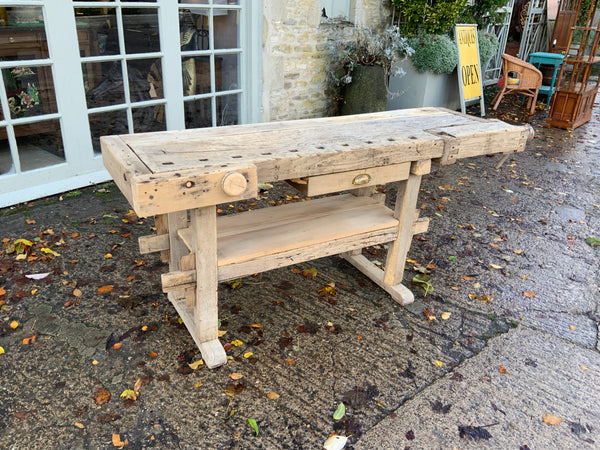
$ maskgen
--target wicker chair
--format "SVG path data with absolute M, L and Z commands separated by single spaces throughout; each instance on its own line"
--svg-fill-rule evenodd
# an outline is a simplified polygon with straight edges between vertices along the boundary
M 503 63 L 502 68 L 503 84 L 501 89 L 493 100 L 493 110 L 496 110 L 500 102 L 505 94 L 514 93 L 521 94 L 529 97 L 527 105 L 529 109 L 529 114 L 534 114 L 539 89 L 542 83 L 542 74 L 535 66 L 513 56 L 504 53 L 502 56 Z M 511 77 L 508 76 L 511 72 Z

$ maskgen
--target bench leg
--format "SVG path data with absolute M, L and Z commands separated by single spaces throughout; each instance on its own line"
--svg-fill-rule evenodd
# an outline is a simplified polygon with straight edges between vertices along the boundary
M 200 349 L 205 363 L 210 369 L 227 363 L 225 351 L 218 339 L 218 301 L 217 294 L 218 284 L 217 261 L 217 236 L 216 207 L 212 207 L 200 208 L 191 210 L 192 245 L 195 256 L 196 277 L 196 298 L 193 320 L 195 327 L 189 330 Z
M 189 253 L 188 248 L 178 235 L 176 230 L 187 227 L 187 211 L 178 211 L 180 212 L 169 213 L 166 219 L 169 237 L 169 272 L 173 272 L 181 270 L 181 258 Z M 170 298 L 177 299 L 184 298 L 185 292 L 182 290 L 173 292 Z M 164 227 L 164 216 L 157 225 Z
M 399 182 L 394 215 L 399 221 L 399 231 L 398 238 L 389 245 L 383 281 L 389 287 L 400 285 L 402 282 L 406 258 L 412 241 L 413 233 L 413 225 L 421 180 L 421 175 L 411 174 L 408 179 Z M 398 295 L 392 297 L 401 304 L 407 304 L 414 301 L 414 296 L 410 295 L 405 297 L 403 294 L 407 289 L 403 286 Z

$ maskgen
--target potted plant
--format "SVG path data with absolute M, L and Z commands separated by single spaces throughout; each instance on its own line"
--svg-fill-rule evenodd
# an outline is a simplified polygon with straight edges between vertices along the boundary
M 353 31 L 353 39 L 346 41 L 337 41 L 331 48 L 331 67 L 329 71 L 329 78 L 336 92 L 335 96 L 340 104 L 340 113 L 343 115 L 382 111 L 386 109 L 389 86 L 388 81 L 391 74 L 400 75 L 402 70 L 394 63 L 412 53 L 406 39 L 401 36 L 397 27 L 392 27 L 379 34 L 366 27 L 356 27 Z

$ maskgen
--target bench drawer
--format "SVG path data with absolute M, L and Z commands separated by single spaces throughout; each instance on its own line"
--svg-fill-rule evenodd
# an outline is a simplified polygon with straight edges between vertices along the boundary
M 379 185 L 395 181 L 403 180 L 408 178 L 411 166 L 410 162 L 403 163 L 358 170 L 308 177 L 289 181 L 291 184 L 306 196 L 313 196 L 335 192 Z

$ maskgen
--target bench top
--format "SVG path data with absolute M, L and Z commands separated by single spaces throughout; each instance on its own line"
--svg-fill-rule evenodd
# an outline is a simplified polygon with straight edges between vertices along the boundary
M 138 215 L 142 217 L 232 201 L 257 196 L 257 183 L 290 179 L 370 168 L 405 162 L 435 159 L 447 165 L 461 158 L 496 153 L 522 152 L 531 132 L 528 126 L 513 126 L 497 120 L 487 120 L 440 108 L 420 108 L 368 114 L 279 122 L 102 137 L 101 142 L 104 164 L 111 175 Z M 242 173 L 247 183 L 243 192 L 234 187 L 235 195 L 221 194 L 224 175 Z

